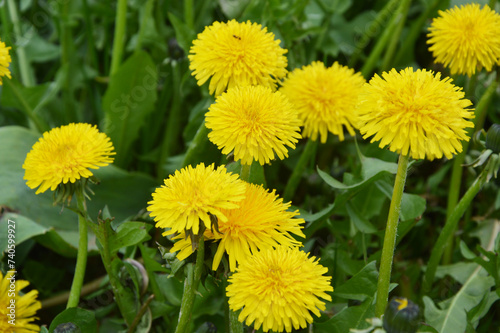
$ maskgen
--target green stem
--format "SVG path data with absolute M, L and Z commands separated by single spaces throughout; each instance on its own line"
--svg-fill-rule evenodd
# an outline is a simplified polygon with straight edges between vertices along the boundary
M 184 17 L 186 25 L 187 25 L 190 30 L 194 30 L 194 17 L 193 4 L 193 0 L 184 0 Z
M 286 186 L 283 194 L 283 198 L 284 202 L 288 202 L 293 199 L 294 195 L 302 177 L 305 169 L 308 163 L 314 159 L 317 146 L 317 141 L 308 139 L 303 151 L 298 161 Z
M 125 43 L 126 25 L 127 4 L 127 0 L 118 0 L 118 6 L 116 14 L 116 23 L 114 36 L 112 56 L 111 64 L 110 75 L 111 76 L 117 71 L 121 63 Z
M 458 202 L 459 198 L 463 171 L 463 166 L 470 143 L 469 141 L 463 143 L 463 151 L 456 156 L 453 163 L 447 206 L 447 219 L 451 216 Z M 481 97 L 475 110 L 475 117 L 473 120 L 475 127 L 468 130 L 468 136 L 471 137 L 476 130 L 482 128 L 488 107 L 496 91 L 498 83 L 495 79 L 490 85 Z M 452 255 L 454 239 L 450 238 L 444 251 L 442 264 L 450 264 Z M 468 95 L 469 97 L 473 97 L 475 89 L 477 75 L 474 75 L 469 82 Z
M 483 185 L 487 182 L 487 167 L 481 173 L 456 206 L 453 212 L 447 220 L 446 219 L 445 225 L 438 238 L 432 250 L 423 281 L 422 290 L 422 295 L 426 295 L 430 291 L 435 275 L 437 268 L 444 250 L 449 238 L 451 238 L 460 219 L 470 204 L 473 199 L 481 189 Z
M 61 48 L 61 67 L 66 70 L 63 71 L 64 75 L 62 93 L 65 111 L 63 114 L 65 119 L 63 120 L 67 123 L 76 121 L 80 122 L 83 120 L 82 116 L 78 114 L 77 109 L 72 103 L 72 96 L 74 75 L 73 66 L 73 52 L 74 42 L 68 16 L 69 10 L 69 1 L 62 1 L 59 5 L 59 29 Z
M 85 33 L 87 40 L 87 46 L 88 50 L 87 51 L 90 56 L 90 63 L 95 69 L 99 68 L 97 55 L 95 47 L 95 42 L 93 34 L 94 31 L 89 8 L 87 0 L 82 0 L 83 9 L 85 24 Z
M 496 90 L 499 84 L 498 80 L 500 79 L 500 74 L 499 76 L 497 72 L 497 76 L 496 80 L 492 81 L 490 85 L 484 93 L 476 106 L 474 122 L 476 131 L 483 128 L 488 108 L 496 92 Z
M 378 14 L 376 17 L 365 30 L 364 34 L 359 40 L 356 44 L 355 50 L 351 56 L 348 64 L 350 68 L 355 66 L 364 48 L 367 46 L 371 39 L 375 37 L 379 30 L 381 30 L 383 24 L 393 13 L 399 3 L 399 0 L 390 0 L 385 6 Z
M 87 212 L 83 190 L 80 186 L 76 191 L 76 195 L 78 211 L 79 231 L 79 244 L 75 271 L 69 297 L 67 304 L 67 308 L 77 307 L 79 302 L 82 287 L 85 275 L 87 257 L 88 237 L 86 216 Z
M 239 178 L 247 182 L 249 182 L 250 179 L 251 165 L 241 164 L 240 175 L 240 177 Z
M 429 16 L 435 12 L 437 8 L 443 4 L 447 0 L 434 0 L 431 4 L 427 5 L 426 10 L 416 19 L 412 25 L 401 46 L 395 58 L 394 63 L 398 64 L 408 58 L 409 54 L 413 54 L 417 38 L 422 34 L 422 29 L 427 22 L 428 22 Z
M 382 71 L 386 71 L 392 68 L 391 64 L 397 47 L 400 41 L 400 36 L 406 21 L 406 19 L 411 2 L 411 0 L 402 0 L 400 5 L 395 15 L 397 16 L 395 23 L 396 25 L 393 33 L 382 62 L 381 69 Z
M 205 122 L 203 121 L 193 139 L 190 143 L 184 158 L 182 165 L 184 167 L 193 163 L 197 160 L 197 155 L 201 152 L 208 140 L 208 136 L 209 132 L 208 128 L 205 126 Z
M 398 168 L 395 180 L 394 187 L 389 212 L 385 234 L 380 264 L 380 270 L 377 288 L 377 296 L 375 308 L 375 314 L 378 318 L 384 313 L 388 300 L 390 281 L 396 237 L 402 198 L 407 174 L 407 170 L 409 158 L 407 155 L 400 155 L 398 164 Z
M 16 46 L 16 51 L 18 59 L 18 63 L 22 82 L 24 86 L 29 87 L 35 85 L 35 80 L 33 74 L 30 69 L 30 64 L 28 60 L 26 52 L 24 47 L 20 46 Z M 11 20 L 13 25 L 14 33 L 17 38 L 15 39 L 22 37 L 21 24 L 19 17 L 17 7 L 13 0 L 7 0 L 8 7 Z
M 200 237 L 197 250 L 197 255 L 195 267 L 193 269 L 193 264 L 188 264 L 186 267 L 186 277 L 184 283 L 184 288 L 178 322 L 175 333 L 188 333 L 188 328 L 191 321 L 192 310 L 196 291 L 197 291 L 203 268 L 204 260 L 204 237 Z
M 391 19 L 388 25 L 384 30 L 384 31 L 378 40 L 365 63 L 361 70 L 362 75 L 366 78 L 370 76 L 373 72 L 378 62 L 383 51 L 386 47 L 390 39 L 393 36 L 396 25 L 399 19 L 399 15 L 394 15 Z
M 240 311 L 232 311 L 230 308 L 229 311 L 229 332 L 232 333 L 243 333 L 243 323 L 241 323 L 238 319 L 238 318 Z
M 165 176 L 165 169 L 164 167 L 168 159 L 173 153 L 175 148 L 178 144 L 178 138 L 181 127 L 180 123 L 181 113 L 181 98 L 180 93 L 181 79 L 180 66 L 176 61 L 172 61 L 172 85 L 174 92 L 166 129 L 164 133 L 164 136 L 160 152 L 157 174 L 159 179 L 163 180 Z
M 135 52 L 137 52 L 141 50 L 141 48 L 146 28 L 147 15 L 151 12 L 154 4 L 154 0 L 148 0 L 145 5 L 144 8 L 141 18 L 140 26 L 136 44 L 135 48 Z

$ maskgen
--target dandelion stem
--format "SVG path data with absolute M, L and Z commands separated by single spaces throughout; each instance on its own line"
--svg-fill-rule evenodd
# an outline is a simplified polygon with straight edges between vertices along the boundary
M 250 165 L 245 164 L 241 164 L 240 175 L 240 179 L 241 179 L 245 181 L 249 182 L 250 178 L 251 167 L 251 163 Z
M 397 16 L 395 23 L 394 31 L 390 40 L 381 66 L 381 70 L 384 71 L 390 70 L 392 67 L 394 55 L 398 44 L 400 40 L 400 36 L 406 21 L 408 15 L 408 11 L 412 0 L 402 0 L 400 5 L 395 15 Z
M 283 194 L 284 202 L 287 202 L 293 199 L 294 195 L 302 177 L 304 171 L 307 165 L 310 161 L 314 159 L 315 154 L 317 146 L 317 141 L 309 139 L 308 140 L 298 161 L 286 186 Z
M 487 181 L 487 168 L 485 168 L 464 195 L 455 208 L 449 218 L 446 219 L 445 225 L 438 238 L 431 253 L 431 256 L 427 265 L 426 271 L 424 275 L 422 289 L 422 295 L 426 295 L 430 291 L 435 275 L 437 268 L 446 245 L 448 241 L 452 236 L 459 220 L 469 206 L 473 198 L 475 197 L 482 187 Z
M 191 164 L 196 160 L 197 156 L 202 150 L 208 140 L 208 135 L 209 131 L 207 127 L 205 126 L 205 122 L 203 121 L 193 139 L 190 143 L 184 158 L 182 165 L 184 167 Z
M 204 258 L 204 238 L 200 237 L 197 249 L 196 263 L 193 268 L 193 264 L 188 264 L 186 267 L 186 277 L 184 283 L 184 288 L 180 311 L 178 320 L 178 324 L 174 333 L 188 333 L 189 324 L 191 321 L 191 317 L 193 304 L 203 268 Z
M 127 0 L 118 0 L 118 6 L 116 14 L 116 23 L 114 36 L 112 56 L 111 64 L 110 77 L 118 70 L 122 59 L 125 40 L 126 28 Z
M 377 296 L 375 310 L 375 314 L 378 318 L 384 313 L 388 300 L 391 272 L 398 224 L 402 198 L 407 174 L 407 169 L 409 157 L 406 155 L 400 155 L 398 164 L 398 168 L 395 180 L 394 187 L 389 212 L 385 234 L 380 264 L 380 270 L 377 288 Z
M 233 311 L 229 309 L 229 332 L 232 333 L 243 333 L 243 325 L 238 319 L 240 311 Z
M 32 72 L 30 68 L 30 65 L 25 48 L 26 47 L 17 45 L 15 49 L 17 54 L 19 66 L 20 76 L 21 74 L 21 80 L 24 86 L 29 87 L 35 85 L 35 80 Z M 22 37 L 21 22 L 19 18 L 18 11 L 17 7 L 13 0 L 7 0 L 10 18 L 13 25 L 14 33 L 16 40 L 15 42 Z
M 77 307 L 79 302 L 86 269 L 87 255 L 88 239 L 86 215 L 86 205 L 83 190 L 80 186 L 76 191 L 77 206 L 79 212 L 78 216 L 79 226 L 79 244 L 75 271 L 69 297 L 67 304 L 67 308 Z

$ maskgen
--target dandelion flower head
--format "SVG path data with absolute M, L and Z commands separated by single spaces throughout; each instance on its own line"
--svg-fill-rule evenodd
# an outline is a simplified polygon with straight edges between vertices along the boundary
M 34 317 L 36 313 L 41 307 L 41 303 L 36 299 L 38 294 L 38 290 L 32 290 L 22 296 L 19 292 L 30 284 L 28 281 L 18 279 L 12 271 L 8 271 L 5 276 L 0 271 L 0 332 L 32 333 L 33 332 L 40 332 L 40 327 L 32 322 L 39 318 Z M 12 314 L 10 309 L 8 308 L 11 304 L 11 300 L 15 300 L 15 327 L 9 322 L 10 318 L 7 314 Z M 15 290 L 14 292 L 10 290 Z
M 320 317 L 320 310 L 325 311 L 325 304 L 320 298 L 331 301 L 331 296 L 326 293 L 333 291 L 330 283 L 331 277 L 323 275 L 329 270 L 319 264 L 315 257 L 308 258 L 308 254 L 296 248 L 279 247 L 256 253 L 240 265 L 236 272 L 229 279 L 230 284 L 226 288 L 226 293 L 229 298 L 229 307 L 233 312 L 242 309 L 237 320 L 251 326 L 253 321 L 256 331 L 262 326 L 264 332 L 271 330 L 275 332 L 292 331 L 292 325 L 294 329 L 306 328 L 307 324 L 314 322 L 310 312 Z
M 300 132 L 300 122 L 297 112 L 285 96 L 278 91 L 274 92 L 269 88 L 261 86 L 234 87 L 217 97 L 215 103 L 210 106 L 206 116 L 206 127 L 212 130 L 209 134 L 209 139 L 221 149 L 223 154 L 228 154 L 233 151 L 235 160 L 241 160 L 242 164 L 250 165 L 255 159 L 262 165 L 268 163 L 277 155 L 281 160 L 288 156 L 287 146 L 295 149 L 295 145 L 301 137 Z
M 382 73 L 382 77 L 375 75 L 366 85 L 360 97 L 359 110 L 361 124 L 360 131 L 365 139 L 373 135 L 371 142 L 379 141 L 380 148 L 388 146 L 390 150 L 417 159 L 428 159 L 441 158 L 443 155 L 452 159 L 452 155 L 462 151 L 461 140 L 470 140 L 465 129 L 473 127 L 473 123 L 466 120 L 474 117 L 472 110 L 466 108 L 472 105 L 470 101 L 463 98 L 464 94 L 460 87 L 453 85 L 450 78 L 441 79 L 440 74 L 425 70 L 414 71 L 411 67 L 398 72 L 394 68 L 389 72 Z
M 106 134 L 99 132 L 96 126 L 83 123 L 71 123 L 71 124 L 53 129 L 45 133 L 33 146 L 27 156 L 23 165 L 25 172 L 24 178 L 28 186 L 33 189 L 40 186 L 35 193 L 42 193 L 50 188 L 53 192 L 60 183 L 75 183 L 77 179 L 90 177 L 94 174 L 88 169 L 97 169 L 113 162 L 113 146 Z
M 6 45 L 4 42 L 0 41 L 0 85 L 2 85 L 2 77 L 5 76 L 9 78 L 10 79 L 11 78 L 11 74 L 9 68 L 9 66 L 11 62 L 11 57 L 8 51 L 12 48 L 10 47 L 6 47 Z
M 487 71 L 491 71 L 493 66 L 500 61 L 500 16 L 496 12 L 486 5 L 481 9 L 479 4 L 467 4 L 462 6 L 449 9 L 445 11 L 439 11 L 439 17 L 434 19 L 429 29 L 428 39 L 427 43 L 432 45 L 429 48 L 438 63 L 442 63 L 451 69 L 451 74 L 467 74 L 470 78 L 477 70 L 481 70 L 484 67 Z
M 148 203 L 150 214 L 155 219 L 157 228 L 168 228 L 164 235 L 179 233 L 189 230 L 197 236 L 201 220 L 207 229 L 211 229 L 212 225 L 210 215 L 216 216 L 219 221 L 228 221 L 224 211 L 229 211 L 238 207 L 238 203 L 244 198 L 245 183 L 239 179 L 237 174 L 228 173 L 224 166 L 215 169 L 213 164 L 206 167 L 202 162 L 194 168 L 190 166 L 177 171 L 164 181 L 164 185 L 156 189 L 153 195 L 153 200 Z
M 302 135 L 316 141 L 319 134 L 322 143 L 326 143 L 328 132 L 338 136 L 340 141 L 344 140 L 344 126 L 351 135 L 355 135 L 354 128 L 357 124 L 357 115 L 355 111 L 357 100 L 365 81 L 360 73 L 355 73 L 353 69 L 341 65 L 336 62 L 327 69 L 323 63 L 318 61 L 300 69 L 296 69 L 287 76 L 280 91 L 285 94 L 296 108 L 304 127 Z
M 274 34 L 269 32 L 259 24 L 248 21 L 242 23 L 232 20 L 225 23 L 215 22 L 198 35 L 191 48 L 188 57 L 190 61 L 190 67 L 200 86 L 211 78 L 209 88 L 210 94 L 220 95 L 227 88 L 250 85 L 260 85 L 275 89 L 277 80 L 286 76 L 287 58 L 283 55 L 288 51 L 280 47 L 280 40 L 275 40 Z
M 213 262 L 212 269 L 217 270 L 225 251 L 228 255 L 230 270 L 234 271 L 237 265 L 260 250 L 280 246 L 299 246 L 303 244 L 293 238 L 292 234 L 305 238 L 302 229 L 305 222 L 302 218 L 295 218 L 299 211 L 288 211 L 291 203 L 283 203 L 283 200 L 276 195 L 274 190 L 270 192 L 259 185 L 245 183 L 246 185 L 245 199 L 239 203 L 239 208 L 223 211 L 228 220 L 218 224 L 219 232 L 205 231 L 205 238 L 219 242 Z M 193 252 L 189 241 L 185 237 L 172 246 L 171 252 L 180 251 L 177 256 L 180 260 L 184 259 Z

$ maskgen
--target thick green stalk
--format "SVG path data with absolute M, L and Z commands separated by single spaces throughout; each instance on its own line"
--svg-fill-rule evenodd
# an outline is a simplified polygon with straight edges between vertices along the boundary
M 238 318 L 240 311 L 232 311 L 230 308 L 229 311 L 229 332 L 232 333 L 243 333 L 243 323 L 241 323 L 238 319 Z
M 240 175 L 240 177 L 239 178 L 245 181 L 249 182 L 250 178 L 251 165 L 241 164 Z
M 398 164 L 398 168 L 395 180 L 394 187 L 389 212 L 380 262 L 380 270 L 377 288 L 377 296 L 375 308 L 375 314 L 378 318 L 384 313 L 387 306 L 393 258 L 401 205 L 407 173 L 409 157 L 406 155 L 400 155 Z
M 172 61 L 172 85 L 174 92 L 172 98 L 172 102 L 168 118 L 167 127 L 165 131 L 159 157 L 157 173 L 160 180 L 165 179 L 165 170 L 164 166 L 168 158 L 173 154 L 175 146 L 178 146 L 178 138 L 181 127 L 180 121 L 181 115 L 181 100 L 180 91 L 181 81 L 180 64 L 175 61 Z
M 18 59 L 19 70 L 21 77 L 21 81 L 25 87 L 35 86 L 35 79 L 31 70 L 30 66 L 24 46 L 18 46 L 15 48 Z M 7 0 L 10 18 L 13 25 L 14 32 L 16 39 L 22 37 L 21 23 L 19 19 L 18 10 L 16 5 L 13 0 Z
M 367 78 L 371 75 L 378 62 L 383 51 L 392 37 L 397 26 L 397 23 L 400 19 L 399 15 L 394 15 L 378 40 L 361 70 L 362 75 Z
M 184 158 L 182 165 L 184 167 L 191 164 L 195 162 L 198 155 L 204 147 L 208 139 L 209 129 L 205 126 L 205 122 L 203 121 L 193 139 L 190 143 Z
M 383 24 L 386 20 L 392 16 L 396 8 L 400 1 L 398 0 L 390 0 L 385 6 L 377 15 L 376 17 L 369 25 L 365 30 L 365 32 L 356 44 L 355 49 L 350 59 L 348 64 L 350 68 L 355 66 L 363 50 L 369 43 L 371 39 L 375 37 L 379 30 L 381 30 Z
M 85 275 L 87 258 L 88 239 L 87 224 L 85 216 L 87 211 L 82 187 L 78 187 L 75 194 L 77 200 L 79 228 L 79 244 L 75 271 L 69 297 L 67 304 L 67 308 L 77 307 L 79 302 L 82 287 Z
M 196 291 L 197 291 L 203 268 L 204 260 L 204 238 L 200 237 L 197 249 L 196 263 L 193 269 L 193 264 L 188 264 L 186 267 L 186 277 L 184 283 L 184 288 L 178 322 L 175 333 L 189 333 L 188 328 L 191 321 L 192 310 Z
M 145 5 L 144 8 L 141 18 L 140 26 L 137 41 L 135 48 L 135 52 L 137 52 L 141 50 L 143 40 L 146 28 L 147 15 L 151 12 L 153 7 L 154 3 L 155 0 L 148 0 Z
M 450 186 L 448 194 L 447 211 L 446 219 L 448 219 L 453 212 L 458 202 L 459 198 L 463 171 L 463 166 L 470 142 L 471 141 L 463 142 L 463 150 L 455 158 L 453 162 L 452 171 L 450 182 Z M 475 131 L 479 130 L 483 125 L 487 109 L 496 91 L 498 83 L 495 79 L 490 85 L 481 97 L 475 110 L 475 117 L 473 120 L 475 128 L 468 130 L 468 136 L 471 137 Z M 453 250 L 453 238 L 450 238 L 443 254 L 443 264 L 450 264 Z M 475 75 L 471 80 L 469 89 L 468 90 L 468 96 L 473 97 L 476 84 L 473 78 L 478 76 Z
M 294 195 L 302 177 L 304 171 L 308 163 L 314 159 L 317 146 L 317 140 L 308 139 L 303 151 L 298 161 L 286 186 L 283 194 L 283 198 L 284 202 L 288 202 L 293 199 Z
M 114 37 L 113 46 L 111 65 L 110 76 L 112 76 L 118 69 L 121 63 L 124 47 L 125 42 L 126 26 L 127 0 L 118 0 L 118 6 L 116 14 L 116 21 Z
M 487 182 L 487 167 L 481 173 L 456 206 L 453 212 L 447 220 L 446 219 L 445 225 L 438 238 L 433 248 L 424 276 L 422 288 L 422 295 L 426 295 L 430 291 L 438 265 L 440 261 L 446 245 L 448 241 L 452 236 L 460 219 L 470 204 L 473 199 L 481 189 L 483 185 Z
M 401 33 L 405 24 L 411 2 L 411 0 L 402 0 L 400 5 L 395 15 L 397 16 L 395 29 L 393 33 L 382 62 L 381 71 L 388 71 L 395 66 L 391 66 L 397 46 L 399 44 L 400 38 Z

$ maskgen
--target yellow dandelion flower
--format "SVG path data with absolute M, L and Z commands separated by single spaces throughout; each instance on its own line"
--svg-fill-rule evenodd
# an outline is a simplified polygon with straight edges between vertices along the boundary
M 209 133 L 209 139 L 221 149 L 223 154 L 228 154 L 233 150 L 235 160 L 241 160 L 242 164 L 250 165 L 256 159 L 261 165 L 268 163 L 277 155 L 281 160 L 288 156 L 287 146 L 294 149 L 296 143 L 301 136 L 299 132 L 300 121 L 296 111 L 286 97 L 278 91 L 274 92 L 268 88 L 260 86 L 248 86 L 246 87 L 238 87 L 230 89 L 225 93 L 217 97 L 215 103 L 211 105 L 206 115 L 206 127 L 213 130 Z
M 274 34 L 269 32 L 259 24 L 248 21 L 243 23 L 232 20 L 225 23 L 215 22 L 198 35 L 191 48 L 188 57 L 190 61 L 190 67 L 200 86 L 212 76 L 209 87 L 210 94 L 220 95 L 227 88 L 250 85 L 262 85 L 275 89 L 277 80 L 286 76 L 287 58 L 283 55 L 288 51 L 280 47 L 280 40 L 275 40 Z
M 238 203 L 244 198 L 245 183 L 239 179 L 237 174 L 228 173 L 224 166 L 214 170 L 214 164 L 207 167 L 202 163 L 194 168 L 190 166 L 177 171 L 164 181 L 164 185 L 156 190 L 153 194 L 153 200 L 148 203 L 150 214 L 155 219 L 157 228 L 169 228 L 163 235 L 167 235 L 189 231 L 197 235 L 199 231 L 200 220 L 202 221 L 207 229 L 211 229 L 211 215 L 215 216 L 221 222 L 227 221 L 226 212 L 238 207 Z
M 6 47 L 5 43 L 0 41 L 0 85 L 4 84 L 3 83 L 2 78 L 4 75 L 10 79 L 11 78 L 11 74 L 9 68 L 9 67 L 11 60 L 11 56 L 9 55 L 9 51 L 12 47 Z
M 32 333 L 40 331 L 40 327 L 32 322 L 39 318 L 34 317 L 36 313 L 41 307 L 41 303 L 36 299 L 38 294 L 38 290 L 32 290 L 21 296 L 20 291 L 29 285 L 29 282 L 24 280 L 18 280 L 15 275 L 14 271 L 10 271 L 4 276 L 0 271 L 0 332 Z
M 357 116 L 355 109 L 358 97 L 363 87 L 365 80 L 360 73 L 355 73 L 353 69 L 341 65 L 336 62 L 327 69 L 323 63 L 318 61 L 300 69 L 296 69 L 287 76 L 280 91 L 288 97 L 297 110 L 304 127 L 302 133 L 303 137 L 309 137 L 315 141 L 320 134 L 321 142 L 326 143 L 328 132 L 338 136 L 340 141 L 344 141 L 344 126 L 351 135 L 355 134 L 354 129 L 357 125 Z
M 204 235 L 206 239 L 220 241 L 213 262 L 212 269 L 217 270 L 224 252 L 227 252 L 231 271 L 235 270 L 237 265 L 260 250 L 281 245 L 286 246 L 302 246 L 301 242 L 294 239 L 291 234 L 306 238 L 302 231 L 304 220 L 300 218 L 293 218 L 298 215 L 298 211 L 291 212 L 287 210 L 291 203 L 283 203 L 283 199 L 277 197 L 274 190 L 269 192 L 261 186 L 246 183 L 245 199 L 240 202 L 240 207 L 232 210 L 224 210 L 227 221 L 219 222 L 219 232 L 211 232 L 207 230 Z M 189 240 L 183 235 L 178 235 L 179 241 L 175 243 L 170 252 L 181 251 L 176 255 L 181 261 L 193 253 Z
M 466 108 L 472 105 L 470 101 L 463 98 L 464 94 L 461 88 L 454 85 L 449 77 L 441 80 L 440 73 L 419 69 L 415 73 L 411 67 L 398 72 L 394 68 L 389 72 L 382 73 L 382 77 L 375 75 L 365 86 L 364 90 L 360 96 L 360 101 L 358 110 L 361 123 L 360 130 L 365 139 L 373 135 L 371 142 L 380 141 L 380 149 L 388 145 L 390 150 L 404 155 L 408 155 L 415 159 L 428 159 L 441 158 L 443 155 L 452 159 L 452 155 L 462 151 L 461 140 L 470 140 L 465 129 L 473 127 L 473 123 L 465 119 L 475 118 L 472 110 Z
M 228 279 L 230 283 L 226 289 L 229 300 L 229 306 L 232 311 L 242 310 L 237 320 L 251 326 L 253 321 L 256 331 L 262 326 L 264 332 L 271 330 L 275 332 L 292 331 L 292 325 L 294 329 L 306 328 L 307 324 L 314 322 L 310 312 L 320 317 L 320 310 L 325 311 L 325 303 L 320 298 L 331 301 L 331 296 L 326 293 L 333 291 L 330 283 L 331 277 L 322 275 L 328 272 L 328 269 L 318 264 L 314 257 L 309 258 L 307 254 L 297 248 L 278 247 L 278 248 L 258 252 L 240 265 L 236 272 Z
M 25 172 L 24 179 L 27 180 L 27 185 L 33 189 L 40 186 L 36 192 L 36 194 L 45 192 L 49 187 L 53 192 L 60 183 L 75 183 L 77 179 L 84 178 L 88 178 L 94 174 L 88 168 L 97 169 L 100 167 L 105 166 L 113 162 L 113 146 L 110 140 L 105 134 L 98 131 L 97 127 L 89 124 L 81 123 L 71 123 L 71 124 L 52 129 L 52 130 L 44 133 L 42 138 L 38 140 L 27 155 L 26 159 L 23 165 Z
M 445 11 L 439 11 L 439 17 L 434 19 L 429 28 L 430 33 L 428 35 L 429 39 L 427 43 L 432 44 L 429 48 L 438 63 L 442 63 L 451 69 L 451 74 L 467 74 L 470 78 L 478 69 L 479 71 L 484 67 L 487 71 L 491 71 L 493 66 L 500 60 L 500 16 L 496 12 L 486 5 L 481 9 L 479 4 L 468 4 L 463 6 L 453 8 Z

